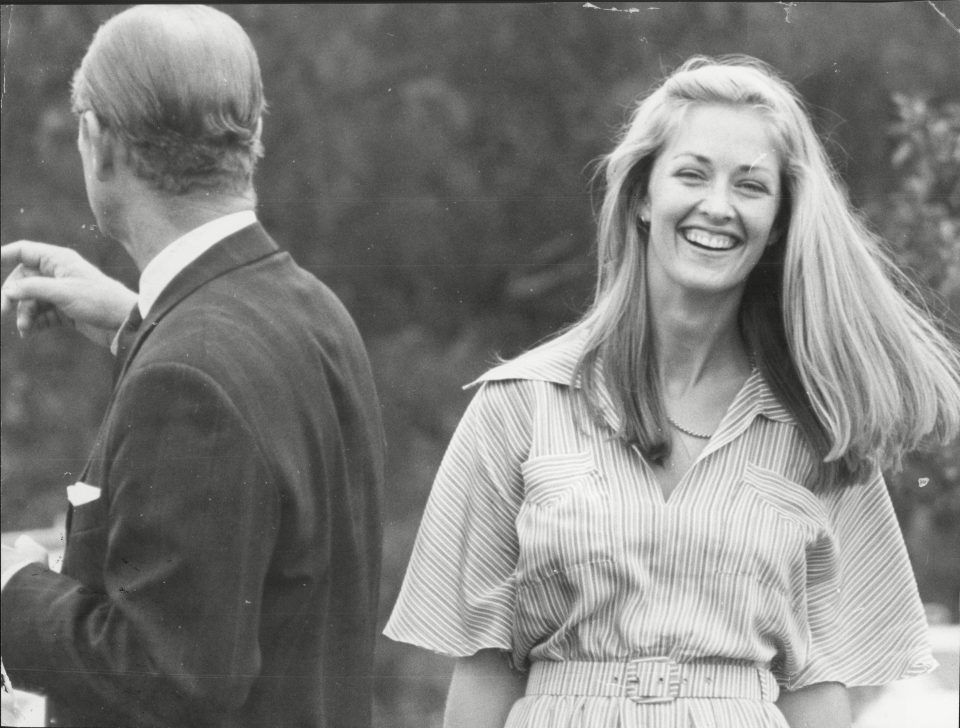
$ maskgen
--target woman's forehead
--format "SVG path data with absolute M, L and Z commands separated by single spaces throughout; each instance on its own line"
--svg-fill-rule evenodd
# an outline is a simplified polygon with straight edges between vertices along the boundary
M 781 168 L 781 153 L 778 136 L 768 115 L 750 106 L 716 105 L 699 104 L 688 107 L 668 135 L 658 157 L 665 160 L 687 157 L 708 164 L 721 164 L 751 171 L 765 170 L 775 174 Z

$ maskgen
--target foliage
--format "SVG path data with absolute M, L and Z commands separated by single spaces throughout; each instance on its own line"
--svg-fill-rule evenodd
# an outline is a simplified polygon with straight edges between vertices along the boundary
M 891 165 L 900 184 L 887 198 L 883 209 L 873 209 L 873 216 L 904 268 L 916 282 L 928 305 L 960 343 L 957 327 L 960 311 L 960 99 L 933 100 L 897 93 L 892 98 L 897 110 L 897 121 L 890 126 L 892 153 Z M 960 569 L 960 443 L 956 440 L 948 446 L 928 452 L 914 453 L 907 458 L 903 471 L 887 475 L 899 517 L 903 525 L 915 571 L 925 600 L 946 606 L 956 614 L 960 589 L 956 576 Z
M 499 354 L 514 354 L 576 317 L 591 293 L 593 274 L 590 163 L 606 151 L 633 98 L 665 71 L 692 53 L 746 52 L 769 61 L 800 87 L 857 201 L 921 284 L 938 295 L 928 305 L 948 316 L 959 311 L 956 70 L 960 63 L 957 36 L 926 3 L 681 3 L 634 5 L 527 4 L 224 5 L 250 33 L 260 56 L 271 110 L 265 125 L 266 156 L 257 174 L 260 218 L 282 245 L 335 290 L 355 316 L 367 341 L 384 407 L 390 449 L 386 501 L 382 619 L 394 601 L 435 468 L 471 392 L 461 390 Z M 29 238 L 65 243 L 132 285 L 137 273 L 124 253 L 99 235 L 87 208 L 67 98 L 70 78 L 99 22 L 118 11 L 116 6 L 5 5 L 0 20 L 3 85 L 0 136 L 0 242 Z M 47 526 L 62 509 L 62 487 L 77 477 L 110 392 L 109 357 L 69 333 L 18 340 L 11 320 L 2 323 L 2 528 Z M 956 607 L 960 568 L 943 555 L 959 553 L 958 453 L 956 448 L 913 455 L 890 481 L 924 597 Z M 378 720 L 382 725 L 419 726 L 438 722 L 450 661 L 382 639 L 378 654 Z

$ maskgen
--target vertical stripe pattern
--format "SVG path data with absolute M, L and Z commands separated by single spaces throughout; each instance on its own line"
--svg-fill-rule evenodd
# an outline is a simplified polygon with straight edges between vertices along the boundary
M 450 443 L 432 489 L 403 587 L 386 629 L 386 636 L 453 656 L 468 656 L 483 648 L 509 649 L 518 667 L 544 661 L 617 662 L 664 656 L 682 664 L 718 660 L 772 671 L 779 684 L 789 690 L 824 681 L 873 686 L 933 669 L 924 616 L 903 541 L 880 473 L 866 483 L 819 493 L 805 487 L 815 465 L 790 414 L 777 402 L 758 371 L 749 376 L 709 443 L 667 499 L 641 454 L 611 437 L 617 414 L 606 406 L 606 424 L 588 418 L 581 393 L 572 375 L 579 352 L 576 342 L 562 338 L 487 373 Z M 508 725 L 513 728 L 559 726 L 710 726 L 738 728 L 785 725 L 772 703 L 741 698 L 685 697 L 663 704 L 640 704 L 614 696 L 531 694 L 516 703 Z

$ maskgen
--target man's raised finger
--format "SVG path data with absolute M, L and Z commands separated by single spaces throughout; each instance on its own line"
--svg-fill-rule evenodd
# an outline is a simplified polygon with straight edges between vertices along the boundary
M 35 269 L 46 275 L 52 275 L 52 269 L 55 264 L 57 251 L 62 252 L 66 249 L 50 244 L 26 240 L 22 240 L 0 246 L 0 264 L 4 268 L 20 265 Z
M 27 275 L 14 278 L 13 276 L 4 283 L 2 287 L 3 309 L 5 314 L 14 302 L 31 299 L 51 304 L 57 306 L 67 302 L 67 293 L 64 280 L 35 275 Z

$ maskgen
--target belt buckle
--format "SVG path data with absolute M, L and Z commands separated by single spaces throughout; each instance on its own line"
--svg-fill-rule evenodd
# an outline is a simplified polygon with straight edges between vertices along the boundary
M 622 696 L 638 704 L 652 704 L 674 702 L 679 696 L 681 681 L 679 663 L 668 657 L 647 657 L 634 659 L 627 662 L 622 681 Z

